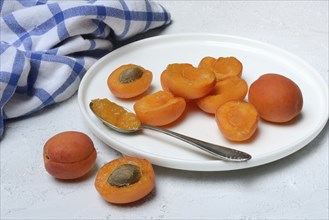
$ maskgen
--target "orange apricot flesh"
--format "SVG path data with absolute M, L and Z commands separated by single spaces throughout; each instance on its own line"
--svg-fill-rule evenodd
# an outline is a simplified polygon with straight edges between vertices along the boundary
M 200 62 L 198 66 L 199 68 L 203 69 L 207 69 L 214 72 L 216 76 L 216 80 L 219 81 L 231 76 L 236 76 L 241 77 L 242 73 L 243 67 L 242 63 L 235 57 L 220 57 L 217 59 L 207 56 L 209 57 L 204 57 Z
M 94 185 L 96 189 L 103 199 L 110 203 L 117 204 L 124 204 L 133 202 L 137 201 L 141 199 L 147 195 L 154 189 L 155 185 L 155 174 L 153 168 L 151 164 L 148 160 L 134 157 L 122 157 L 109 162 L 103 165 L 99 170 L 96 177 Z M 120 169 L 124 166 L 129 167 L 126 169 Z M 117 175 L 113 177 L 114 174 Z
M 167 85 L 166 80 L 167 75 L 168 71 L 166 68 L 161 74 L 160 76 L 160 80 L 161 86 L 164 91 L 170 92 L 170 91 Z
M 161 126 L 169 124 L 177 120 L 183 113 L 186 107 L 186 102 L 183 98 L 179 97 L 175 97 L 172 93 L 164 91 L 158 91 L 158 92 L 145 96 L 139 100 L 134 104 L 134 110 L 137 116 L 142 123 L 155 126 Z
M 109 76 L 107 80 L 108 87 L 114 96 L 121 98 L 130 98 L 135 97 L 143 93 L 148 90 L 152 81 L 153 76 L 152 72 L 140 66 L 133 64 L 127 64 L 119 67 L 112 72 Z
M 172 92 L 175 96 L 182 97 L 187 100 L 191 100 L 199 98 L 204 96 L 210 92 L 216 84 L 216 80 L 215 75 L 211 72 L 205 69 L 199 69 L 194 67 L 190 64 L 184 64 L 186 63 L 181 64 L 175 63 L 177 64 L 168 64 L 167 68 L 165 84 L 170 92 Z
M 251 138 L 257 129 L 258 125 L 258 120 L 259 116 L 257 111 L 255 107 L 251 104 L 246 102 L 236 101 L 229 101 L 224 104 L 218 108 L 215 115 L 217 124 L 222 134 L 228 139 L 232 141 L 245 141 Z
M 206 96 L 196 100 L 198 107 L 206 113 L 215 114 L 216 111 L 220 106 L 229 101 L 235 100 L 239 100 L 242 101 L 245 97 L 248 91 L 248 86 L 245 80 L 242 79 L 236 76 L 232 76 L 217 82 L 214 89 Z
M 122 129 L 127 130 L 137 129 L 141 124 L 140 120 L 137 117 L 134 113 L 129 112 L 126 110 L 121 106 L 105 98 L 103 99 L 95 99 L 91 101 L 92 105 L 91 106 L 94 112 L 101 118 L 111 124 Z

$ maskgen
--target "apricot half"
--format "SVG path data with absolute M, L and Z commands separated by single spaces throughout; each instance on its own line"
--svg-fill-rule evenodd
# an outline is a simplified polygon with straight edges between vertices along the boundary
M 216 80 L 215 76 L 212 72 L 205 69 L 199 69 L 194 67 L 190 64 L 182 63 L 178 63 L 174 64 L 168 64 L 165 74 L 166 79 L 165 80 L 165 84 L 169 91 L 173 93 L 176 96 L 182 97 L 188 100 L 196 99 L 204 96 L 210 92 L 216 84 Z
M 160 80 L 161 86 L 164 91 L 170 92 L 169 88 L 168 88 L 166 80 L 167 80 L 167 76 L 168 70 L 166 69 L 161 73 L 160 78 Z
M 117 204 L 121 204 L 130 203 L 141 199 L 150 193 L 153 189 L 155 185 L 155 176 L 152 165 L 148 160 L 134 157 L 122 157 L 107 163 L 100 168 L 97 174 L 94 185 L 99 194 L 107 201 L 111 203 Z
M 239 100 L 242 101 L 245 97 L 248 91 L 248 86 L 245 80 L 242 79 L 236 76 L 231 76 L 217 82 L 216 85 L 212 91 L 206 96 L 201 98 L 196 101 L 197 104 L 200 109 L 207 113 L 214 114 L 219 107 L 225 103 L 229 101 L 235 100 Z
M 258 125 L 258 120 L 259 116 L 257 111 L 255 107 L 251 104 L 246 102 L 238 101 L 229 101 L 224 104 L 217 109 L 216 114 L 216 121 L 219 128 L 223 135 L 228 139 L 232 141 L 243 141 L 247 140 L 252 137 L 257 129 Z
M 226 78 L 226 77 L 235 76 L 241 77 L 242 73 L 243 67 L 242 63 L 235 57 L 220 57 L 216 59 L 212 57 L 208 56 L 202 59 L 199 63 L 198 67 L 202 69 L 207 69 L 215 73 L 216 77 L 216 80 L 219 81 Z
M 186 106 L 186 102 L 183 98 L 179 97 L 175 97 L 172 93 L 164 91 L 158 91 L 158 92 L 145 96 L 139 100 L 134 104 L 134 110 L 137 116 L 142 123 L 155 126 L 161 126 L 169 124 L 175 121 L 182 115 L 184 111 Z
M 145 92 L 149 88 L 152 81 L 153 75 L 151 71 L 147 70 L 140 66 L 133 64 L 127 64 L 119 67 L 112 72 L 109 76 L 107 82 L 109 88 L 113 95 L 119 98 L 131 98 L 139 95 Z
M 58 134 L 52 137 L 45 143 L 43 152 L 44 164 L 47 172 L 56 178 L 61 179 L 75 179 L 83 176 L 91 170 L 95 163 L 97 154 L 92 141 L 86 134 L 80 132 L 72 131 L 67 131 Z
M 303 105 L 303 98 L 302 93 L 300 89 L 297 84 L 290 79 L 286 77 L 279 74 L 272 73 L 268 73 L 261 76 L 256 80 L 252 83 L 249 89 L 248 98 L 249 102 L 255 106 L 259 113 L 261 118 L 267 121 L 276 123 L 280 123 L 287 122 L 291 120 L 297 116 L 301 112 Z

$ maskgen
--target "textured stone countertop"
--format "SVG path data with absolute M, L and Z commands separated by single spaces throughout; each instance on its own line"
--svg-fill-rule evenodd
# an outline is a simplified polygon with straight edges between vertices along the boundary
M 244 170 L 217 172 L 202 172 L 178 170 L 158 166 L 154 166 L 156 177 L 156 188 L 151 194 L 138 203 L 122 206 L 107 204 L 97 193 L 93 185 L 97 169 L 105 162 L 120 157 L 120 153 L 108 147 L 97 138 L 87 126 L 78 106 L 78 98 L 76 94 L 67 101 L 43 110 L 37 114 L 27 118 L 8 121 L 5 125 L 6 134 L 0 144 L 1 158 L 1 219 L 329 219 L 328 192 L 328 123 L 316 138 L 299 151 L 275 162 Z M 256 40 L 271 44 L 293 53 L 314 67 L 328 86 L 328 1 L 197 1 L 161 0 L 161 4 L 171 12 L 173 21 L 171 25 L 163 29 L 158 29 L 136 37 L 131 41 L 153 36 L 181 33 L 212 33 L 239 36 Z M 74 181 L 58 181 L 47 174 L 43 166 L 42 151 L 45 142 L 50 136 L 66 130 L 76 130 L 84 132 L 92 138 L 98 153 L 97 166 L 84 180 Z

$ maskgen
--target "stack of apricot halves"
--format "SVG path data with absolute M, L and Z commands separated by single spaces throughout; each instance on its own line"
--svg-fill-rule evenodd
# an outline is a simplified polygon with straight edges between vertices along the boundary
M 248 85 L 245 80 L 241 78 L 243 67 L 242 63 L 235 57 L 223 57 L 215 58 L 207 56 L 201 59 L 197 67 L 187 63 L 177 63 L 169 64 L 161 74 L 160 79 L 162 90 L 160 91 L 142 96 L 149 88 L 152 80 L 152 72 L 134 64 L 130 64 L 121 66 L 115 70 L 109 75 L 107 83 L 114 96 L 121 98 L 127 98 L 143 96 L 134 104 L 134 110 L 138 118 L 145 124 L 157 126 L 163 126 L 171 123 L 175 121 L 184 113 L 187 103 L 194 102 L 203 111 L 209 114 L 214 114 L 219 129 L 226 138 L 232 141 L 244 141 L 250 139 L 257 129 L 258 125 L 259 117 L 270 122 L 280 123 L 289 121 L 301 112 L 303 101 L 301 92 L 298 86 L 291 80 L 279 74 L 264 74 L 250 86 L 248 97 L 249 102 L 244 101 L 248 91 Z

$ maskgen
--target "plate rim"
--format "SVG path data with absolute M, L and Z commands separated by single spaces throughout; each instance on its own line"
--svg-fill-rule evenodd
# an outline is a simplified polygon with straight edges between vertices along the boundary
M 213 165 L 223 164 L 228 162 L 216 160 L 199 161 L 187 160 L 180 160 L 175 158 L 167 159 L 164 156 L 160 157 L 156 154 L 150 152 L 133 150 L 129 152 L 125 149 L 119 149 L 112 146 L 115 145 L 115 141 L 110 140 L 95 127 L 86 111 L 84 111 L 83 94 L 86 92 L 81 89 L 93 75 L 97 74 L 97 71 L 92 71 L 96 68 L 109 57 L 114 56 L 118 53 L 122 53 L 122 51 L 127 50 L 133 47 L 137 47 L 146 43 L 150 42 L 168 40 L 174 39 L 174 41 L 178 38 L 184 39 L 189 38 L 189 40 L 200 40 L 205 39 L 219 41 L 219 39 L 225 39 L 236 40 L 244 42 L 250 42 L 257 45 L 268 47 L 286 55 L 300 63 L 304 65 L 315 74 L 316 81 L 320 82 L 320 90 L 324 91 L 324 98 L 328 96 L 328 88 L 325 83 L 325 81 L 318 71 L 312 66 L 302 59 L 290 52 L 268 43 L 256 40 L 238 36 L 221 34 L 205 33 L 185 33 L 183 34 L 172 34 L 156 36 L 136 41 L 116 49 L 104 56 L 94 63 L 86 72 L 80 83 L 78 91 L 78 100 L 80 111 L 83 115 L 89 127 L 95 135 L 110 147 L 124 154 L 128 154 L 131 156 L 143 157 L 149 160 L 152 164 L 175 169 L 195 171 L 220 171 L 244 169 L 267 164 L 287 156 L 299 150 L 304 147 L 309 143 L 321 132 L 328 120 L 329 113 L 328 110 L 328 105 L 325 105 L 327 114 L 323 115 L 323 120 L 319 121 L 319 125 L 315 127 L 318 129 L 315 131 L 301 142 L 298 146 L 290 147 L 283 152 L 282 150 L 278 149 L 274 151 L 269 155 L 265 155 L 261 160 L 259 159 L 257 163 L 251 160 L 247 162 L 239 163 L 235 163 L 229 162 L 231 166 L 218 168 Z M 169 161 L 174 161 L 176 165 L 172 165 Z

